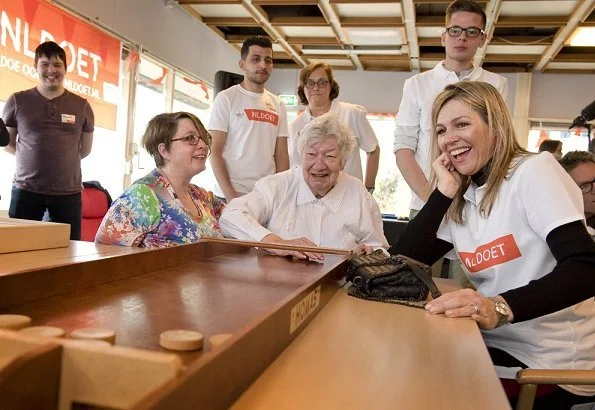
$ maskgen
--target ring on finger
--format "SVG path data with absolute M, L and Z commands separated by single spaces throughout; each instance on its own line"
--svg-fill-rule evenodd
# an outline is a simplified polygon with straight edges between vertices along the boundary
M 480 309 L 478 305 L 474 303 L 470 304 L 470 306 L 474 309 L 476 314 L 479 315 L 480 313 Z

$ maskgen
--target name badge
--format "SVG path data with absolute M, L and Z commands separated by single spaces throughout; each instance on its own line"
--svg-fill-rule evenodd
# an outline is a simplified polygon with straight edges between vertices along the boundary
M 65 114 L 61 114 L 61 119 L 63 124 L 64 123 L 75 124 L 76 120 L 76 116 L 75 115 Z

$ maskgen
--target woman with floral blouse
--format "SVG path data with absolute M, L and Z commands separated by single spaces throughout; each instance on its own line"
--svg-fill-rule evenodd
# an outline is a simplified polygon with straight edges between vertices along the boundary
M 157 168 L 131 185 L 119 198 L 115 200 L 104 218 L 96 236 L 96 242 L 107 244 L 153 248 L 158 248 L 197 242 L 203 236 L 223 237 L 218 222 L 224 204 L 210 193 L 190 182 L 192 178 L 204 170 L 211 143 L 211 137 L 197 117 L 190 113 L 179 112 L 159 114 L 150 121 L 142 138 L 142 145 L 154 158 Z

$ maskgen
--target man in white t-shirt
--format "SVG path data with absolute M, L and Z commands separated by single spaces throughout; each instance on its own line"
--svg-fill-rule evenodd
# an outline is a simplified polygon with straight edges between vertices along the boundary
M 473 58 L 478 48 L 483 46 L 487 39 L 484 31 L 486 20 L 485 13 L 480 5 L 470 0 L 456 0 L 449 5 L 446 11 L 446 27 L 441 39 L 447 57 L 432 70 L 418 74 L 407 80 L 404 85 L 402 99 L 397 116 L 393 153 L 395 153 L 397 165 L 412 191 L 411 210 L 410 217 L 414 216 L 428 199 L 431 189 L 428 180 L 431 168 L 430 153 L 432 132 L 431 127 L 431 113 L 433 101 L 446 85 L 465 80 L 472 81 L 482 81 L 490 83 L 506 98 L 507 90 L 507 79 L 501 76 L 473 66 Z
M 252 190 L 256 181 L 268 175 L 287 170 L 289 166 L 287 143 L 288 134 L 286 108 L 279 98 L 263 88 L 273 69 L 272 44 L 268 37 L 257 36 L 248 39 L 243 43 L 239 65 L 244 74 L 244 78 L 241 84 L 233 86 L 219 93 L 214 100 L 208 129 L 212 136 L 211 163 L 217 183 L 214 189 L 214 194 L 229 201 Z

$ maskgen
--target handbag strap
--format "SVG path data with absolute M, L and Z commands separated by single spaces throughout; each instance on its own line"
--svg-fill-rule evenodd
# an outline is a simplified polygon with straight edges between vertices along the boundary
M 423 268 L 419 266 L 419 262 L 416 261 L 403 255 L 397 255 L 405 261 L 412 271 L 429 289 L 433 299 L 440 297 L 442 295 L 432 278 Z

